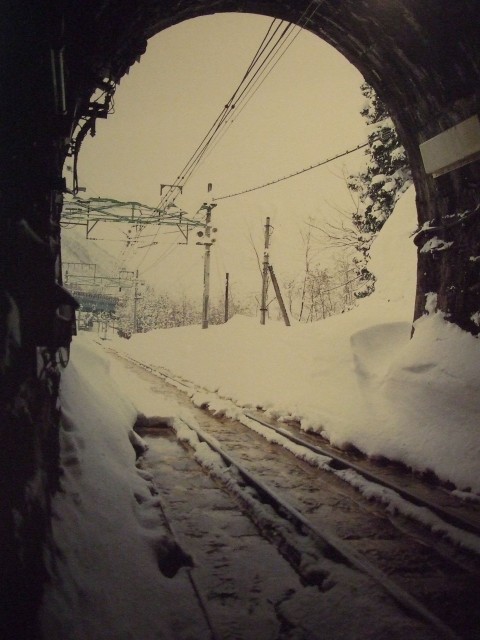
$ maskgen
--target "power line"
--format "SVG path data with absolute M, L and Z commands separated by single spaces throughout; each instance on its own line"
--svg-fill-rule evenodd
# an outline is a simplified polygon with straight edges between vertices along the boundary
M 276 18 L 271 23 L 246 72 L 234 93 L 187 163 L 175 182 L 158 205 L 162 206 L 178 186 L 184 186 L 205 155 L 208 148 L 221 131 L 221 137 L 241 113 L 237 113 L 230 122 L 226 119 L 230 111 L 238 107 L 245 102 L 240 112 L 242 111 L 298 36 L 302 29 L 312 18 L 322 3 L 312 0 L 300 17 L 297 25 L 291 22 L 286 25 L 272 46 L 272 41 L 284 22 L 280 22 L 273 33 L 269 35 L 276 21 Z M 297 32 L 282 53 L 284 46 L 294 32 L 297 27 Z M 270 49 L 261 61 L 263 55 L 271 44 Z M 254 71 L 256 65 L 261 59 L 258 68 Z M 177 192 L 172 202 L 179 196 Z M 251 71 L 254 75 L 248 80 Z M 226 127 L 222 128 L 226 121 Z
M 181 185 L 183 186 L 189 179 L 208 148 L 224 123 L 228 115 L 236 106 L 235 101 L 240 100 L 257 76 L 265 66 L 275 50 L 279 47 L 292 25 L 289 22 L 272 45 L 271 43 L 283 23 L 282 20 L 273 33 L 268 37 L 276 20 L 275 18 L 270 25 L 268 30 L 254 56 L 248 68 L 234 92 L 208 131 L 187 162 L 174 183 L 167 191 L 159 203 L 159 207 L 163 206 L 175 190 Z M 264 55 L 268 47 L 272 48 Z M 178 192 L 172 200 L 172 203 L 178 195 Z
M 174 242 L 168 246 L 166 250 L 158 257 L 154 260 L 155 261 L 139 273 L 143 276 L 147 272 L 164 260 L 171 254 L 178 245 L 178 243 Z M 138 265 L 139 268 L 146 257 L 144 256 Z
M 228 111 L 225 111 L 220 122 L 218 123 L 213 132 L 194 159 L 186 174 L 182 177 L 184 186 L 187 183 L 193 173 L 205 155 L 209 147 L 212 143 L 226 121 L 228 113 Z M 247 83 L 238 96 L 239 104 L 241 104 L 242 98 L 246 93 L 248 96 L 249 89 L 255 81 L 255 79 L 260 72 L 262 76 L 264 68 L 268 68 L 269 60 L 279 43 L 286 37 L 288 32 L 293 26 L 289 22 L 282 32 L 271 50 L 270 50 L 258 69 L 254 72 L 252 77 Z M 230 109 L 235 109 L 238 105 L 235 103 L 230 104 Z M 229 126 L 227 121 L 227 127 Z
M 212 200 L 217 201 L 241 195 L 273 185 L 314 169 L 329 163 L 340 158 L 350 154 L 369 145 L 368 143 L 364 143 L 354 148 L 341 153 L 333 157 L 327 159 L 296 172 L 261 185 L 257 186 L 238 192 L 215 198 Z
M 289 24 L 288 28 L 297 26 L 296 34 L 293 29 L 278 48 L 272 58 L 262 70 L 258 77 L 246 93 L 244 91 L 240 99 L 237 103 L 235 112 L 231 120 L 227 122 L 224 128 L 213 137 L 217 137 L 215 144 L 211 147 L 207 157 L 213 152 L 226 133 L 238 118 L 271 73 L 300 34 L 303 28 L 313 17 L 320 7 L 321 3 L 317 4 L 312 0 L 308 6 L 300 17 L 297 25 Z M 314 5 L 313 11 L 308 15 L 307 14 L 312 6 Z M 291 38 L 290 42 L 287 41 Z
M 273 19 L 266 34 L 254 55 L 251 62 L 238 86 L 188 161 L 173 184 L 168 186 L 156 209 L 166 209 L 168 200 L 173 204 L 178 195 L 179 189 L 185 185 L 204 156 L 206 151 L 216 136 L 230 113 L 235 107 L 235 99 L 240 100 L 255 78 L 265 65 L 275 49 L 284 38 L 292 24 L 287 25 L 277 38 L 273 45 L 270 44 L 283 24 L 282 20 L 271 33 L 277 20 Z M 265 52 L 269 46 L 273 47 L 264 56 Z M 143 262 L 148 254 L 148 249 L 141 262 Z M 177 193 L 172 197 L 176 189 Z M 250 77 L 253 72 L 253 77 Z
M 175 181 L 168 189 L 158 204 L 158 208 L 165 207 L 169 200 L 173 204 L 180 190 L 188 181 L 205 156 L 208 149 L 216 139 L 216 145 L 225 133 L 237 118 L 297 37 L 302 29 L 312 18 L 324 0 L 316 1 L 312 0 L 298 20 L 298 26 L 288 22 L 272 46 L 272 41 L 284 23 L 282 20 L 273 31 L 277 19 L 273 19 L 249 66 L 237 88 L 212 125 L 184 167 Z M 279 54 L 297 26 L 298 30 L 291 41 L 280 55 Z M 230 112 L 237 107 L 237 112 L 230 122 L 227 119 Z M 176 189 L 177 193 L 171 198 Z M 252 78 L 248 77 L 253 73 Z

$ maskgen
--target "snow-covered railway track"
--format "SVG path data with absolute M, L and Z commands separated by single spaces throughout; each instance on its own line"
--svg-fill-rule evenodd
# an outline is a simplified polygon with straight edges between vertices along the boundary
M 324 444 L 319 444 L 316 434 L 303 433 L 301 437 L 298 435 L 299 429 L 277 424 L 272 420 L 267 420 L 253 411 L 242 411 L 240 419 L 244 425 L 255 428 L 255 422 L 261 427 L 260 433 L 271 441 L 286 445 L 285 441 L 297 445 L 314 454 L 325 458 L 325 465 L 333 471 L 351 470 L 366 480 L 393 492 L 416 507 L 424 508 L 436 515 L 444 522 L 465 532 L 471 533 L 480 538 L 480 504 L 473 502 L 466 502 L 441 489 L 430 487 L 417 479 L 412 479 L 405 473 L 393 475 L 391 469 L 377 468 L 366 461 L 352 460 L 349 455 Z M 169 372 L 159 367 L 153 367 L 120 353 L 116 352 L 120 356 L 150 372 L 191 397 L 198 391 L 203 392 L 192 384 L 178 378 Z M 447 527 L 442 532 L 440 522 L 428 518 L 425 511 L 424 524 L 442 533 L 447 539 L 455 533 Z M 370 496 L 381 502 L 383 497 L 387 503 L 390 497 L 388 492 L 380 490 Z M 473 542 L 471 550 L 480 555 L 480 539 L 477 545 Z M 413 510 L 409 513 L 413 517 L 418 516 L 422 522 L 421 512 Z M 463 541 L 453 538 L 453 542 L 461 545 Z M 397 502 L 396 509 L 401 509 L 401 505 Z M 280 436 L 268 435 L 269 431 Z M 338 476 L 348 477 L 347 473 Z
M 335 471 L 352 470 L 366 480 L 391 490 L 407 501 L 416 506 L 425 508 L 437 515 L 445 522 L 466 532 L 471 532 L 480 538 L 480 509 L 474 504 L 467 504 L 444 491 L 428 487 L 417 480 L 409 483 L 407 473 L 397 474 L 397 478 L 392 477 L 392 470 L 375 469 L 366 461 L 358 462 L 349 458 L 347 453 L 338 452 L 332 447 L 318 444 L 319 437 L 305 432 L 301 438 L 294 432 L 300 430 L 293 428 L 287 429 L 250 412 L 245 412 L 245 417 L 260 424 L 284 438 L 309 450 L 313 453 L 329 458 L 328 465 Z
M 361 469 L 348 467 L 348 461 L 328 454 L 282 429 L 268 432 L 273 426 L 253 415 L 236 416 L 241 421 L 215 417 L 197 408 L 195 416 L 198 425 L 189 424 L 188 429 L 197 435 L 193 438 L 183 429 L 177 430 L 178 435 L 195 449 L 197 459 L 209 468 L 210 474 L 226 485 L 266 537 L 274 543 L 306 583 L 325 590 L 332 572 L 323 565 L 333 562 L 366 574 L 415 617 L 427 623 L 436 633 L 435 637 L 456 638 L 475 638 L 480 624 L 476 604 L 480 593 L 479 580 L 480 572 L 475 560 L 451 549 L 432 535 L 420 531 L 407 520 L 394 514 L 387 515 L 374 503 L 368 502 L 342 483 L 350 475 L 348 482 L 358 487 L 363 481 L 369 483 L 369 495 L 385 499 L 385 481 L 373 488 L 374 478 L 354 479 Z M 164 371 L 155 370 L 129 358 L 131 362 L 149 371 L 171 385 L 192 395 L 195 390 Z M 218 465 L 209 463 L 209 457 L 198 453 L 197 443 L 204 443 L 219 455 L 228 473 L 219 470 Z M 416 495 L 412 508 L 425 509 Z M 258 424 L 257 435 L 252 434 L 250 421 Z M 405 501 L 407 492 L 403 491 L 399 499 Z M 474 527 L 467 521 L 467 528 L 471 531 Z M 293 446 L 285 445 L 286 438 Z M 470 544 L 476 544 L 473 535 Z

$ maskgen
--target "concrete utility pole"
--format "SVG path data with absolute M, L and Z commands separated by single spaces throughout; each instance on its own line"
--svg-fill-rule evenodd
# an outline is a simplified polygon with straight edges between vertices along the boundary
M 271 227 L 270 224 L 270 217 L 267 217 L 265 227 L 264 254 L 262 280 L 261 305 L 260 309 L 261 313 L 261 324 L 264 325 L 266 320 L 267 304 L 268 276 L 269 272 L 269 255 L 268 248 L 269 250 L 270 232 Z
M 203 298 L 202 321 L 202 328 L 208 328 L 209 302 L 210 272 L 210 254 L 211 246 L 215 240 L 211 238 L 211 211 L 217 205 L 212 203 L 203 203 L 205 204 L 201 207 L 206 210 L 205 242 L 196 243 L 205 245 L 204 264 L 204 281 Z
M 137 327 L 138 329 L 137 322 L 137 302 L 140 298 L 140 296 L 138 296 L 138 277 L 139 273 L 137 268 L 135 275 L 134 292 L 133 316 L 133 333 L 137 333 Z
M 224 323 L 228 322 L 229 316 L 229 273 L 226 273 L 225 292 L 225 304 Z

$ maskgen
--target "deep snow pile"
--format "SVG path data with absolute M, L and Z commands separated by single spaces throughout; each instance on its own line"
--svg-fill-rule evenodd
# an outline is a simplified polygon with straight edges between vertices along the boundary
M 273 321 L 261 327 L 256 319 L 235 316 L 227 324 L 203 330 L 199 327 L 185 327 L 138 334 L 128 341 L 117 339 L 114 346 L 147 363 L 163 367 L 193 383 L 245 407 L 261 407 L 276 417 L 300 419 L 303 428 L 319 431 L 334 444 L 342 447 L 352 444 L 369 455 L 380 455 L 401 461 L 418 470 L 432 470 L 443 480 L 449 480 L 462 489 L 469 488 L 480 492 L 480 431 L 477 424 L 480 411 L 480 341 L 448 323 L 435 310 L 435 296 L 429 296 L 430 313 L 416 322 L 414 337 L 410 340 L 416 271 L 416 250 L 411 237 L 416 227 L 415 192 L 411 187 L 400 201 L 373 244 L 370 268 L 377 277 L 376 292 L 350 312 L 312 324 L 287 327 Z
M 46 558 L 51 578 L 46 590 L 42 611 L 43 636 L 49 640 L 105 640 L 135 638 L 146 640 L 196 638 L 198 630 L 205 629 L 201 612 L 193 609 L 187 575 L 180 573 L 174 581 L 161 574 L 157 563 L 160 555 L 166 556 L 175 544 L 149 489 L 149 479 L 136 468 L 133 442 L 141 447 L 143 441 L 130 430 L 137 417 L 137 411 L 112 380 L 110 365 L 97 346 L 80 336 L 73 345 L 72 361 L 62 376 L 61 391 L 62 410 L 61 439 L 61 490 L 53 500 L 52 530 L 57 550 L 53 557 Z M 156 395 L 156 409 L 162 411 L 162 399 Z M 172 415 L 172 407 L 163 406 L 166 415 Z

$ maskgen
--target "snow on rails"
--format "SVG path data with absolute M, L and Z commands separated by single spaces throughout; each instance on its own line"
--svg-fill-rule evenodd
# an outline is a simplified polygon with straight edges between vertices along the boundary
M 238 455 L 233 456 L 208 428 L 182 416 L 172 418 L 169 425 L 175 432 L 179 441 L 186 443 L 193 453 L 195 459 L 215 481 L 221 484 L 253 521 L 262 535 L 272 543 L 296 571 L 304 583 L 325 592 L 341 578 L 342 572 L 349 571 L 367 576 L 415 619 L 423 622 L 441 638 L 455 638 L 470 637 L 469 622 L 467 631 L 461 624 L 451 623 L 448 616 L 442 615 L 442 607 L 432 607 L 403 587 L 363 554 L 326 527 L 320 526 L 276 490 L 269 481 L 264 481 L 258 473 L 252 471 Z M 246 412 L 229 401 L 197 388 L 187 381 L 177 379 L 167 371 L 149 366 L 121 353 L 117 355 L 146 370 L 189 397 L 191 402 L 200 409 L 208 409 L 209 417 L 223 420 L 221 430 L 227 421 L 234 421 L 255 432 L 273 446 L 278 445 L 312 467 L 329 473 L 353 487 L 368 500 L 385 505 L 388 519 L 397 514 L 416 521 L 431 531 L 434 537 L 440 540 L 439 548 L 447 541 L 471 554 L 480 555 L 480 530 L 474 518 L 435 503 L 350 461 L 344 456 L 313 444 L 279 426 L 265 420 L 250 411 Z M 445 554 L 452 563 L 454 554 Z

